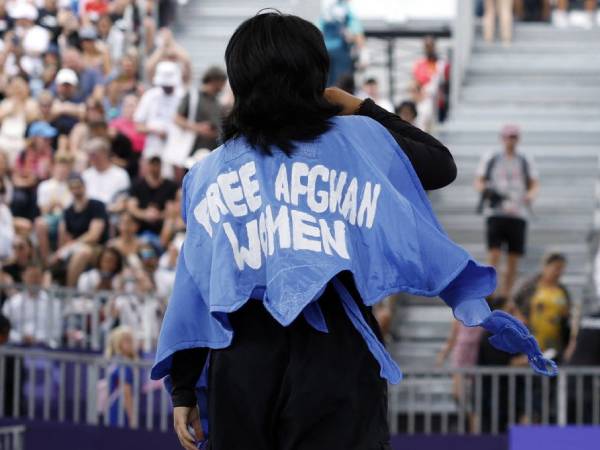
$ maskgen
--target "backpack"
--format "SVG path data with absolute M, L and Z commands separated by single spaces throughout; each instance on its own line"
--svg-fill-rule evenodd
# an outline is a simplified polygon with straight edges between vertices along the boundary
M 525 157 L 519 154 L 515 155 L 519 160 L 522 166 L 522 172 L 524 179 L 525 185 L 527 190 L 531 188 L 532 180 L 530 173 L 529 163 Z M 502 155 L 500 152 L 491 158 L 488 162 L 486 168 L 484 176 L 484 180 L 488 183 L 491 179 L 492 171 L 495 165 L 499 159 Z

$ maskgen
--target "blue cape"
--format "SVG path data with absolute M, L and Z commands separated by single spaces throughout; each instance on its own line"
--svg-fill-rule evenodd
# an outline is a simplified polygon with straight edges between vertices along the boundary
M 254 149 L 242 138 L 229 141 L 192 168 L 183 181 L 183 215 L 188 231 L 178 261 L 175 285 L 162 326 L 152 378 L 168 376 L 173 352 L 194 347 L 223 348 L 230 344 L 233 333 L 227 314 L 240 308 L 251 298 L 261 300 L 274 319 L 286 327 L 301 314 L 316 329 L 327 333 L 327 327 L 316 302 L 325 287 L 341 271 L 351 271 L 364 305 L 373 305 L 392 293 L 403 292 L 426 296 L 440 296 L 453 310 L 455 317 L 467 326 L 487 324 L 497 331 L 504 330 L 507 319 L 503 316 L 496 323 L 485 300 L 496 288 L 496 274 L 492 268 L 478 264 L 465 250 L 451 241 L 438 222 L 410 161 L 386 129 L 370 118 L 359 116 L 334 117 L 332 128 L 312 143 L 300 143 L 291 158 L 277 149 L 271 157 Z M 394 384 L 402 379 L 399 368 L 373 334 L 342 284 L 334 281 L 348 317 L 362 335 L 381 367 L 381 375 Z M 511 344 L 504 331 L 503 349 L 517 350 L 521 337 Z

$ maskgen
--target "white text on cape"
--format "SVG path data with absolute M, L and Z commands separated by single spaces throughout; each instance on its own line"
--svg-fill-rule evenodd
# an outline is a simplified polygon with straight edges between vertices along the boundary
M 213 224 L 222 223 L 222 228 L 230 242 L 235 260 L 240 271 L 247 266 L 253 269 L 260 269 L 264 258 L 273 255 L 276 248 L 321 252 L 349 259 L 346 237 L 346 225 L 371 228 L 374 223 L 381 186 L 367 181 L 360 190 L 359 182 L 356 177 L 349 178 L 347 172 L 328 168 L 321 164 L 310 167 L 304 162 L 294 162 L 289 170 L 283 162 L 280 166 L 274 182 L 274 195 L 278 205 L 263 204 L 259 182 L 256 178 L 256 165 L 252 161 L 243 165 L 237 170 L 221 173 L 216 177 L 216 181 L 209 185 L 203 198 L 194 209 L 194 217 L 209 235 L 213 237 Z M 238 233 L 243 229 L 236 224 L 237 231 L 227 219 L 227 215 L 242 217 L 250 214 L 254 217 L 245 224 L 245 235 L 241 243 Z M 326 220 L 324 214 L 338 214 L 341 218 Z

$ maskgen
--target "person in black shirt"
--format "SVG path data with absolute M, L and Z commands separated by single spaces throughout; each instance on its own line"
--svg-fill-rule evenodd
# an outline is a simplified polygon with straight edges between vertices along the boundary
M 59 226 L 59 242 L 57 251 L 50 258 L 51 265 L 61 262 L 65 262 L 67 267 L 66 280 L 66 286 L 76 286 L 79 275 L 84 271 L 94 256 L 94 247 L 107 241 L 109 228 L 108 215 L 103 202 L 87 198 L 83 181 L 79 175 L 75 174 L 68 179 L 69 189 L 73 197 L 73 204 L 65 210 L 62 220 Z
M 140 233 L 149 232 L 158 237 L 161 231 L 167 202 L 171 201 L 175 198 L 177 190 L 177 185 L 170 180 L 163 178 L 161 174 L 162 165 L 159 157 L 149 158 L 144 177 L 133 184 L 130 193 L 131 197 L 128 202 L 128 210 L 140 223 Z

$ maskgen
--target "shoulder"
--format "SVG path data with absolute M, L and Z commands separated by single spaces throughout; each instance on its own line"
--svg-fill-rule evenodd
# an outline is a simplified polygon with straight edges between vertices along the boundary
M 95 211 L 105 211 L 105 206 L 103 202 L 95 199 L 90 199 L 88 205 L 88 209 Z

